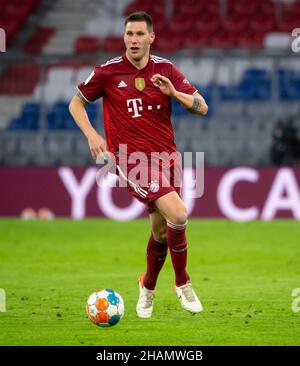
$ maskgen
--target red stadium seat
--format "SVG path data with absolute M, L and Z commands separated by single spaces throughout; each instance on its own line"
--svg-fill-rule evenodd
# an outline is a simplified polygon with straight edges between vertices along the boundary
M 253 32 L 262 33 L 266 33 L 270 31 L 274 31 L 276 29 L 274 19 L 264 15 L 260 15 L 262 16 L 254 17 L 250 22 L 250 27 Z
M 154 23 L 157 21 L 161 21 L 165 19 L 165 6 L 159 2 L 154 1 L 156 2 L 151 7 L 150 13 L 153 19 Z
M 179 34 L 187 32 L 193 29 L 193 24 L 190 19 L 191 18 L 174 18 L 168 25 L 168 30 L 172 33 L 179 33 Z
M 214 47 L 219 48 L 226 48 L 235 47 L 237 44 L 237 35 L 238 33 L 226 31 L 227 30 L 220 30 L 222 31 L 216 33 L 212 39 L 211 41 L 211 45 Z
M 166 29 L 166 24 L 164 20 L 158 19 L 160 20 L 155 21 L 153 30 L 159 35 Z
M 250 31 L 247 33 L 238 35 L 238 38 L 237 43 L 240 47 L 254 49 L 263 47 L 263 44 L 265 33 L 252 32 Z
M 41 0 L 30 0 L 23 2 L 16 0 L 11 0 L 9 1 L 2 1 L 0 5 L 0 18 L 1 24 L 0 22 L 1 27 L 6 31 L 7 44 L 10 44 L 14 39 L 17 33 L 24 24 L 28 18 L 31 12 L 35 10 L 40 4 Z
M 89 36 L 81 36 L 83 37 L 78 37 L 75 42 L 75 52 L 78 53 L 93 53 L 99 51 L 99 40 L 97 37 Z
M 221 26 L 221 22 L 219 18 L 220 17 L 213 17 L 209 15 L 202 15 L 204 16 L 198 18 L 194 23 L 194 28 L 195 32 L 205 32 L 203 33 L 209 32 L 211 33 L 217 31 Z
M 288 3 L 281 3 L 281 12 L 283 16 L 290 15 L 298 15 L 298 19 L 300 15 L 300 2 L 299 0 L 297 1 Z
M 219 0 L 210 0 L 209 2 L 202 0 L 202 3 L 204 3 L 204 13 L 206 13 L 214 16 L 218 16 L 220 13 L 220 5 Z
M 272 1 L 262 1 L 264 2 L 260 2 L 258 8 L 260 13 L 271 18 L 275 21 L 275 3 Z
M 106 52 L 119 53 L 124 51 L 124 42 L 123 37 L 117 37 L 109 36 L 111 37 L 106 37 L 103 39 L 101 47 L 102 51 Z
M 203 47 L 207 47 L 211 46 L 212 33 L 210 32 L 199 32 L 195 33 L 191 34 L 193 35 L 187 36 L 183 39 L 182 45 L 184 48 Z
M 181 1 L 175 1 L 174 4 L 173 14 L 176 16 L 194 18 L 202 14 L 207 10 L 204 8 L 204 4 L 196 0 L 187 0 L 183 2 Z
M 39 80 L 40 76 L 40 68 L 38 64 L 28 62 L 28 63 L 13 64 L 5 70 L 5 72 L 0 82 L 0 94 L 17 94 L 21 95 L 32 94 L 35 87 Z
M 283 17 L 279 22 L 278 25 L 278 30 L 282 32 L 286 32 L 290 33 L 292 29 L 297 28 L 299 28 L 299 23 L 300 15 L 298 14 L 288 14 L 284 16 Z
M 228 0 L 228 5 L 227 12 L 228 16 L 239 15 L 243 15 L 252 16 L 256 13 L 258 5 L 260 1 L 258 0 L 250 0 L 252 1 L 244 0 L 238 0 L 240 1 L 232 0 Z
M 164 14 L 165 10 L 165 5 L 164 0 L 157 0 L 154 2 L 152 2 L 148 0 L 135 0 L 135 1 L 129 4 L 126 9 L 124 15 L 127 16 L 131 13 L 138 11 L 144 11 L 148 12 L 152 17 L 153 15 L 154 14 Z
M 230 17 L 226 20 L 223 23 L 223 29 L 229 32 L 244 32 L 248 25 L 248 21 L 247 17 L 234 15 L 235 16 Z
M 56 31 L 52 28 L 38 28 L 34 34 L 28 41 L 24 47 L 24 51 L 31 53 L 36 53 L 38 54 L 42 52 L 43 46 L 47 43 L 49 39 L 55 32 Z
M 158 37 L 152 46 L 153 50 L 156 51 L 169 53 L 173 53 L 177 51 L 181 48 L 182 42 L 182 38 L 180 38 L 173 32 L 171 33 L 167 33 L 162 37 L 163 36 Z

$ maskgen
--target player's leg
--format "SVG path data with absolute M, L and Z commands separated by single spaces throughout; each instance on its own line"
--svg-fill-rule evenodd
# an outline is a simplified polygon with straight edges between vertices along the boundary
M 175 273 L 175 280 L 176 286 L 181 286 L 187 283 L 189 276 L 186 270 L 187 258 L 187 244 L 185 232 L 187 221 L 187 211 L 183 202 L 179 196 L 174 190 L 156 200 L 155 203 L 161 213 L 167 222 L 167 240 Z
M 152 315 L 154 298 L 154 290 L 159 273 L 165 261 L 168 249 L 166 241 L 166 221 L 162 215 L 157 211 L 153 211 L 149 216 L 151 228 L 151 235 L 148 242 L 147 249 L 147 270 L 139 279 L 139 286 L 140 292 L 138 302 L 136 308 L 137 315 L 140 317 L 147 318 Z
M 187 262 L 187 243 L 185 231 L 186 231 L 187 219 L 187 211 L 183 202 L 175 190 L 158 198 L 155 203 L 160 212 L 167 222 L 167 241 L 175 274 L 175 286 L 177 295 L 181 298 L 182 307 L 187 310 L 194 313 L 202 311 L 202 306 L 194 291 L 190 282 L 190 278 L 186 270 Z
M 159 273 L 165 261 L 167 254 L 167 250 L 168 250 L 166 237 L 167 235 L 167 227 L 165 218 L 157 211 L 153 211 L 149 216 L 151 229 L 151 235 L 148 242 L 147 249 L 147 270 L 143 277 L 144 284 L 149 290 L 154 290 Z

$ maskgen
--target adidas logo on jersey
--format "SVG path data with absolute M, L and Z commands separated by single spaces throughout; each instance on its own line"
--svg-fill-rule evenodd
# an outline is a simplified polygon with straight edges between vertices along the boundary
M 123 80 L 118 84 L 118 88 L 122 88 L 127 87 L 127 85 Z

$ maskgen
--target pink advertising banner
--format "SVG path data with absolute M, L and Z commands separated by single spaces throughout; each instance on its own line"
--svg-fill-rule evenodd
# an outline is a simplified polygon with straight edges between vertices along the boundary
M 5 217 L 19 216 L 23 209 L 29 207 L 38 210 L 43 207 L 49 208 L 56 217 L 71 217 L 75 219 L 81 219 L 85 217 L 105 217 L 117 220 L 130 220 L 147 215 L 144 206 L 128 194 L 125 188 L 98 185 L 96 181 L 97 167 L 72 168 L 68 167 L 19 168 L 13 167 L 1 167 L 0 172 L 0 216 Z M 194 170 L 185 169 L 182 196 L 189 212 L 189 217 L 216 218 L 225 218 L 238 221 L 265 220 L 271 220 L 277 218 L 288 218 L 300 220 L 300 168 L 272 168 L 236 167 L 232 168 L 206 168 L 202 177 L 203 190 L 200 197 L 194 194 L 193 178 L 198 179 Z M 116 176 L 109 174 L 111 183 L 116 181 Z

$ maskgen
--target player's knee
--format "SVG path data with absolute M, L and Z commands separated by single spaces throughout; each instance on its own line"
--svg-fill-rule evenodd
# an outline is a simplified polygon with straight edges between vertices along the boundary
M 187 211 L 184 207 L 183 209 L 176 211 L 174 211 L 170 217 L 169 221 L 172 223 L 176 225 L 182 225 L 186 224 L 188 217 Z

